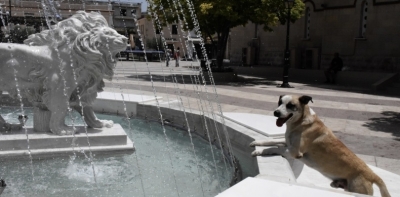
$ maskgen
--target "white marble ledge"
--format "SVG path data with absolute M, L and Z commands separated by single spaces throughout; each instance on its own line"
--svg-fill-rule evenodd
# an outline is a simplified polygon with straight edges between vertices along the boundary
M 257 114 L 245 113 L 223 112 L 223 116 L 227 119 L 259 133 L 268 137 L 284 137 L 285 131 L 286 131 L 286 127 L 285 123 L 282 127 L 277 127 L 276 124 L 276 117 L 265 115 Z
M 120 101 L 136 103 L 144 103 L 154 101 L 157 99 L 153 96 L 147 96 L 134 94 L 130 94 L 114 92 L 100 92 L 102 93 L 98 93 L 97 99 L 100 100 L 116 101 Z M 162 100 L 162 97 L 157 97 L 158 100 Z
M 349 197 L 358 196 L 351 193 L 330 191 L 314 188 L 293 184 L 255 178 L 248 177 L 244 180 L 240 182 L 232 187 L 217 195 L 217 197 L 262 197 L 266 196 L 271 197 Z

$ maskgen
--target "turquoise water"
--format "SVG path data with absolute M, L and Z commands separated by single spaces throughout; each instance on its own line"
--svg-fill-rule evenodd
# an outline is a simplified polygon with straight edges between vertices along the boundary
M 209 143 L 195 136 L 193 140 L 198 159 L 199 171 L 194 157 L 189 137 L 185 131 L 178 130 L 171 127 L 166 127 L 170 150 L 167 149 L 165 137 L 160 124 L 137 119 L 130 120 L 130 131 L 127 121 L 121 117 L 109 115 L 98 114 L 98 118 L 113 120 L 116 124 L 121 124 L 136 147 L 136 152 L 129 155 L 94 155 L 94 163 L 97 180 L 97 185 L 94 181 L 92 168 L 89 162 L 84 158 L 82 153 L 77 153 L 78 157 L 74 159 L 66 157 L 60 157 L 41 159 L 34 158 L 33 162 L 34 174 L 34 180 L 32 179 L 31 170 L 28 158 L 24 160 L 8 160 L 0 162 L 0 176 L 7 182 L 7 187 L 1 196 L 29 197 L 66 196 L 76 197 L 97 196 L 127 197 L 136 196 L 161 196 L 174 197 L 179 196 L 184 197 L 195 196 L 214 196 L 229 187 L 229 183 L 232 176 L 232 168 L 227 169 L 222 158 L 221 151 L 213 147 L 213 151 L 216 155 L 217 170 L 215 169 Z M 1 113 L 4 118 L 16 123 L 16 118 L 20 111 L 9 108 L 2 108 Z M 30 117 L 26 125 L 32 125 L 32 109 L 27 109 L 25 113 Z M 66 124 L 71 124 L 69 119 Z M 199 177 L 201 177 L 202 188 Z

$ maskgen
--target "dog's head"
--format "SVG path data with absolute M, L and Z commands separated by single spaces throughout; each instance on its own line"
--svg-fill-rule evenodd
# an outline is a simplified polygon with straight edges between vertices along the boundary
M 312 103 L 312 97 L 304 95 L 302 96 L 287 95 L 283 95 L 279 97 L 278 107 L 274 112 L 274 116 L 278 117 L 276 124 L 280 128 L 284 123 L 289 122 L 287 123 L 294 122 L 303 116 L 305 107 L 309 102 L 310 100 Z

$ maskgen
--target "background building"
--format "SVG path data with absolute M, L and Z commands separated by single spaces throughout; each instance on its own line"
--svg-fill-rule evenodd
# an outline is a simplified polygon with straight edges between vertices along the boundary
M 52 4 L 50 4 L 45 0 L 48 13 L 44 14 L 40 0 L 27 0 L 23 1 L 17 0 L 11 0 L 9 1 L 4 1 L 0 4 L 1 6 L 1 14 L 3 19 L 5 24 L 3 24 L 3 20 L 1 22 L 2 27 L 8 23 L 30 26 L 39 26 L 46 29 L 48 21 L 53 24 L 53 23 L 63 19 L 67 18 L 72 15 L 78 10 L 93 11 L 99 12 L 107 19 L 110 24 L 112 24 L 112 8 L 107 2 L 91 1 L 71 0 L 67 2 L 65 1 L 56 1 Z M 46 21 L 45 15 L 48 19 Z
M 54 4 L 50 4 L 51 1 L 45 1 L 47 10 L 43 8 L 41 0 L 27 0 L 23 1 L 19 0 L 11 0 L 0 3 L 1 9 L 0 13 L 1 17 L 0 23 L 4 37 L 17 27 L 24 32 L 27 28 L 29 33 L 33 33 L 38 32 L 44 29 L 48 29 L 48 24 L 52 25 L 59 21 L 69 17 L 79 10 L 84 10 L 88 12 L 93 11 L 101 13 L 107 20 L 110 26 L 116 29 L 120 34 L 125 35 L 130 38 L 130 44 L 134 47 L 135 34 L 136 36 L 135 22 L 132 14 L 135 14 L 137 18 L 142 18 L 141 7 L 141 3 L 125 3 L 113 2 L 111 3 L 103 1 L 78 0 L 60 1 L 52 1 Z M 8 31 L 4 31 L 6 26 Z M 44 14 L 44 10 L 48 11 Z
M 129 38 L 129 43 L 132 48 L 133 48 L 135 47 L 135 43 L 138 43 L 138 38 L 139 38 L 136 32 L 136 24 L 133 15 L 135 15 L 137 19 L 139 19 L 143 17 L 141 7 L 141 3 L 129 3 L 117 1 L 116 1 L 112 3 L 113 15 L 112 13 L 113 21 L 113 26 L 116 31 L 123 35 L 124 35 Z
M 303 17 L 290 26 L 291 68 L 314 69 L 323 69 L 329 66 L 335 52 L 339 53 L 343 60 L 345 66 L 353 70 L 394 72 L 400 70 L 400 27 L 397 23 L 397 19 L 400 18 L 400 1 L 386 0 L 343 0 L 339 1 L 313 0 L 305 0 L 306 9 Z M 273 28 L 273 32 L 264 32 L 261 26 L 249 23 L 244 27 L 233 28 L 228 42 L 228 55 L 232 64 L 243 65 L 278 66 L 283 65 L 283 52 L 285 47 L 286 25 L 281 25 Z
M 183 34 L 179 24 L 169 24 L 168 26 L 164 26 L 162 30 L 164 38 L 166 42 L 168 49 L 170 49 L 173 55 L 178 46 L 180 49 L 180 54 L 182 58 L 185 57 L 189 58 L 193 56 L 195 49 L 198 55 L 200 54 L 200 38 L 192 31 L 186 31 L 185 30 Z M 152 49 L 157 50 L 157 42 L 159 48 L 163 48 L 163 46 L 160 47 L 161 44 L 160 40 L 162 40 L 160 32 L 157 27 L 155 28 L 152 20 L 146 17 L 144 17 L 139 20 L 139 28 L 142 34 L 143 41 L 147 49 Z

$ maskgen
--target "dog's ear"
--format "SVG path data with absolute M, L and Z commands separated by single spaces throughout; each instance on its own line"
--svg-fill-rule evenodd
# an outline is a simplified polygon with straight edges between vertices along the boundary
M 305 95 L 301 96 L 299 99 L 300 103 L 304 104 L 305 105 L 309 103 L 309 101 L 313 102 L 312 99 L 312 97 Z
M 282 100 L 281 100 L 284 95 L 282 95 L 279 97 L 278 105 L 279 107 L 282 103 Z

